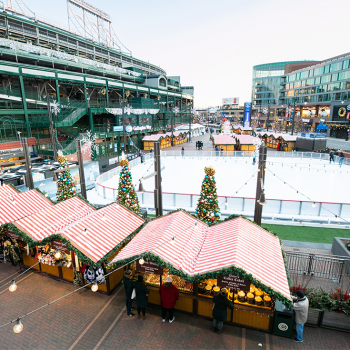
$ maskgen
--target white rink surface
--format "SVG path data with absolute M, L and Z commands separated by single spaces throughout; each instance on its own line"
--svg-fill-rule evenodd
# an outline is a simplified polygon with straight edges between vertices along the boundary
M 268 158 L 265 181 L 265 187 L 266 199 L 277 199 L 307 201 L 308 199 L 299 193 L 307 195 L 312 201 L 319 202 L 350 203 L 349 166 L 345 165 L 341 167 L 337 164 L 322 160 L 310 159 Z M 252 158 L 216 157 L 169 157 L 162 157 L 162 165 L 166 167 L 162 172 L 162 193 L 200 194 L 201 184 L 205 175 L 203 167 L 212 165 L 216 171 L 215 177 L 219 196 L 238 197 L 246 197 L 255 198 L 257 166 L 252 165 Z M 155 171 L 152 159 L 143 164 L 135 166 L 131 170 L 134 185 L 138 187 L 138 180 L 142 177 Z M 100 185 L 117 189 L 120 176 L 116 176 Z M 155 179 L 152 177 L 143 181 L 144 191 L 153 191 Z M 89 191 L 93 197 L 100 197 L 93 191 Z M 292 186 L 295 190 L 284 184 L 284 182 Z M 270 170 L 277 175 L 274 177 Z M 280 177 L 283 181 L 279 180 L 276 176 Z M 111 201 L 104 199 L 106 203 Z

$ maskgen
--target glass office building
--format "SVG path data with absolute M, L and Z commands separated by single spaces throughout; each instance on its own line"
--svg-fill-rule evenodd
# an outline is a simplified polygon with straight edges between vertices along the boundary
M 290 61 L 286 62 L 269 63 L 265 64 L 257 65 L 253 67 L 252 94 L 252 102 L 253 106 L 258 106 L 278 105 L 282 88 L 283 79 L 282 77 L 285 73 L 285 65 L 292 63 L 303 63 L 308 61 Z

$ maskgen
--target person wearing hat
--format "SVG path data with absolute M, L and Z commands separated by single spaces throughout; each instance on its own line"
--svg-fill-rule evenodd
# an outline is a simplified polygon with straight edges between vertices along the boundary
M 213 299 L 214 304 L 213 311 L 213 331 L 218 333 L 219 334 L 220 334 L 223 326 L 223 322 L 226 321 L 227 317 L 227 308 L 233 310 L 234 305 L 232 304 L 227 297 L 227 291 L 224 287 Z
M 303 342 L 303 329 L 308 317 L 308 313 L 309 303 L 308 298 L 307 298 L 302 290 L 299 290 L 295 293 L 297 294 L 297 298 L 293 297 L 293 308 L 295 312 L 295 317 L 296 327 L 297 337 L 293 339 L 296 342 Z
M 127 316 L 133 317 L 136 314 L 131 313 L 132 301 L 132 295 L 133 287 L 131 271 L 130 269 L 126 269 L 123 276 L 123 281 L 126 297 L 126 304 Z
M 179 292 L 177 288 L 172 284 L 172 277 L 168 276 L 165 283 L 160 287 L 159 291 L 161 299 L 162 313 L 162 321 L 165 322 L 166 320 L 167 312 L 169 315 L 169 323 L 171 323 L 176 319 L 173 315 L 173 310 L 177 300 L 179 299 Z

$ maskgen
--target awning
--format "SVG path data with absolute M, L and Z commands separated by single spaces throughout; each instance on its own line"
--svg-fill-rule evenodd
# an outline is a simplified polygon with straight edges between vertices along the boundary
M 113 250 L 115 250 L 125 242 L 133 237 L 135 230 L 141 226 L 144 222 L 142 218 L 130 210 L 117 203 L 113 203 L 99 210 L 92 212 L 87 216 L 82 218 L 63 230 L 58 232 L 64 239 L 69 240 L 69 243 L 94 262 L 98 262 L 100 260 Z
M 13 226 L 9 226 L 10 229 L 14 229 L 14 233 L 19 234 L 18 229 L 23 234 L 29 237 L 29 240 L 40 241 L 56 233 L 76 221 L 86 216 L 95 211 L 95 209 L 78 196 L 76 196 L 51 206 L 51 207 L 19 220 L 13 223 Z
M 7 224 L 28 216 L 43 210 L 53 207 L 54 205 L 51 201 L 38 191 L 36 189 L 21 193 L 16 192 L 16 190 L 12 189 L 11 196 L 0 199 L 0 225 Z M 5 185 L 0 188 L 6 187 Z M 8 187 L 12 188 L 11 186 Z
M 17 195 L 15 194 L 21 193 L 11 185 L 7 184 L 8 185 L 0 186 L 0 200 L 7 197 Z
M 155 219 L 148 223 L 138 234 L 112 261 L 115 265 L 128 262 L 138 258 L 142 254 L 147 258 L 158 257 L 161 262 L 172 265 L 178 272 L 180 276 L 189 279 L 201 280 L 205 274 L 211 273 L 212 278 L 229 273 L 237 274 L 251 280 L 256 286 L 282 300 L 286 299 L 291 301 L 289 286 L 279 239 L 268 231 L 244 218 L 240 217 L 225 221 L 209 227 L 186 212 L 180 210 L 174 213 Z
M 234 145 L 236 144 L 236 140 L 231 136 L 227 135 L 213 135 L 214 144 L 217 145 Z

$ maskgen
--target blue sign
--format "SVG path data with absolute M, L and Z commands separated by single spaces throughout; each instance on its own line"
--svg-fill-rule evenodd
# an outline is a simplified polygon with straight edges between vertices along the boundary
M 129 144 L 132 145 L 133 145 L 133 142 L 131 140 Z
M 132 126 L 128 125 L 127 127 L 126 125 L 125 131 L 126 129 L 126 133 L 127 131 L 128 133 L 132 131 Z
M 124 143 L 121 143 L 121 147 L 124 147 Z
M 123 131 L 123 126 L 113 126 L 113 131 L 116 132 Z
M 225 118 L 225 113 L 223 112 L 221 112 L 221 119 Z
M 291 112 L 290 121 L 293 122 L 294 116 L 294 111 Z
M 251 102 L 246 102 L 244 105 L 244 127 L 248 127 L 250 126 L 251 112 Z

